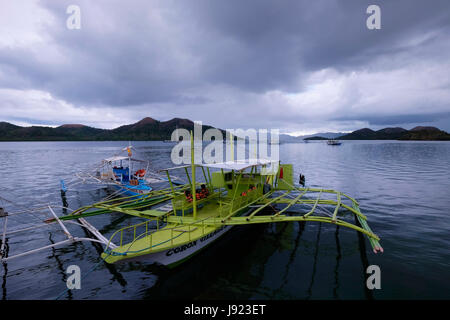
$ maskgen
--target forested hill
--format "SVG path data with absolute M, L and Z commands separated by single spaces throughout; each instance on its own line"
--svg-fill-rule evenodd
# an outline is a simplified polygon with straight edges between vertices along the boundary
M 450 140 L 450 134 L 435 127 L 427 127 L 419 126 L 409 130 L 397 127 L 393 128 L 386 128 L 376 131 L 366 128 L 354 131 L 351 133 L 339 137 L 340 140 Z
M 194 130 L 194 122 L 190 120 L 177 118 L 167 121 L 160 121 L 147 117 L 136 123 L 119 127 L 114 129 L 100 129 L 78 124 L 67 124 L 55 128 L 38 126 L 24 127 L 18 126 L 5 122 L 0 122 L 0 141 L 122 141 L 131 140 L 136 141 L 159 140 L 170 140 L 172 132 L 176 129 L 181 129 Z M 213 127 L 203 124 L 202 129 L 204 131 Z

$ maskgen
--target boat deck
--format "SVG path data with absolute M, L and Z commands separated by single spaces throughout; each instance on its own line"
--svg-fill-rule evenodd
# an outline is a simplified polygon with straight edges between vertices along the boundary
M 197 209 L 197 218 L 195 224 L 189 224 L 183 223 L 183 218 L 192 218 L 192 213 L 185 216 L 171 216 L 171 221 L 157 231 L 149 232 L 145 229 L 145 225 L 142 225 L 140 236 L 134 229 L 135 235 L 135 240 L 129 243 L 121 245 L 116 248 L 112 251 L 103 254 L 109 263 L 111 261 L 121 260 L 121 256 L 127 255 L 128 257 L 163 251 L 192 242 L 220 228 L 221 227 L 208 224 L 201 223 L 209 218 L 220 217 L 221 208 L 224 215 L 228 213 L 230 206 L 229 204 L 220 204 L 217 198 L 203 203 L 203 205 Z M 179 219 L 179 222 L 172 222 Z

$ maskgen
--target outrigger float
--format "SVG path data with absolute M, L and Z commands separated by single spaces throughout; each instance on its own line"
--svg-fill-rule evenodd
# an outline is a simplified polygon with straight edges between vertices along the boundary
M 196 164 L 194 160 L 194 142 L 191 134 L 191 164 L 162 170 L 166 175 L 171 188 L 153 190 L 145 194 L 107 200 L 80 208 L 67 215 L 58 217 L 49 206 L 53 218 L 45 220 L 46 224 L 58 223 L 69 239 L 55 244 L 12 256 L 2 256 L 3 261 L 66 243 L 80 241 L 90 241 L 102 243 L 105 251 L 100 255 L 108 263 L 138 260 L 165 265 L 170 267 L 178 265 L 227 233 L 233 226 L 266 223 L 293 222 L 322 222 L 350 228 L 366 235 L 375 253 L 383 251 L 377 235 L 372 231 L 367 222 L 367 217 L 360 211 L 358 202 L 350 196 L 338 191 L 326 189 L 295 186 L 293 180 L 293 165 L 266 160 L 253 160 L 208 164 Z M 114 232 L 108 239 L 85 219 L 90 217 L 114 212 L 141 218 L 142 222 L 122 228 Z M 72 236 L 64 225 L 68 223 L 77 223 L 89 231 L 93 238 L 77 238 Z M 171 178 L 171 171 L 183 168 L 189 183 L 182 185 L 175 185 Z M 200 171 L 203 182 L 198 182 L 197 175 Z M 3 236 L 4 240 L 6 233 L 6 221 Z

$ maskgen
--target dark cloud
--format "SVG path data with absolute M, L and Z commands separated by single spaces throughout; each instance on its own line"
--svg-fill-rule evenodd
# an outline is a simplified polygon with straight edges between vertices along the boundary
M 337 121 L 351 121 L 362 120 L 366 121 L 371 125 L 379 126 L 382 125 L 412 124 L 419 123 L 430 123 L 445 119 L 450 119 L 450 111 L 448 112 L 437 113 L 429 114 L 414 114 L 392 115 L 377 115 L 363 116 L 337 117 L 330 120 Z
M 337 80 L 352 72 L 390 73 L 393 69 L 412 70 L 422 63 L 442 61 L 444 69 L 449 67 L 450 3 L 446 0 L 427 1 L 423 0 L 375 1 L 370 0 L 302 1 L 273 0 L 221 1 L 196 0 L 190 1 L 77 1 L 82 13 L 82 29 L 74 31 L 66 28 L 66 9 L 73 1 L 44 1 L 38 4 L 52 15 L 54 21 L 39 30 L 46 41 L 38 46 L 0 47 L 0 87 L 22 90 L 42 90 L 75 106 L 112 107 L 132 107 L 141 106 L 147 110 L 165 109 L 160 115 L 177 114 L 211 121 L 226 127 L 227 117 L 218 117 L 227 105 L 230 127 L 236 120 L 236 114 L 245 108 L 244 114 L 260 125 L 268 123 L 291 126 L 297 117 L 299 122 L 311 121 L 312 117 L 289 114 L 295 106 L 285 107 L 277 100 L 273 101 L 264 96 L 269 92 L 278 91 L 285 94 L 307 93 L 313 86 L 314 75 L 322 70 L 335 70 Z M 440 118 L 443 106 L 437 106 L 435 112 L 418 113 L 406 114 L 403 109 L 396 114 L 381 114 L 377 117 L 366 111 L 352 117 L 331 115 L 324 111 L 321 120 L 347 120 L 364 121 L 376 124 L 405 123 Z M 335 107 L 336 101 L 325 102 L 324 110 L 336 109 L 342 112 L 358 105 L 358 100 L 371 90 L 367 83 L 363 85 L 354 80 L 355 89 L 344 89 L 340 98 L 349 103 L 345 106 Z M 372 4 L 380 5 L 382 12 L 382 30 L 376 31 L 366 29 L 366 8 Z M 300 96 L 299 105 L 307 109 L 306 100 Z M 390 93 L 394 99 L 409 92 L 396 93 Z M 410 101 L 419 105 L 424 101 Z M 2 72 L 10 77 L 1 77 Z M 400 77 L 399 81 L 409 80 Z

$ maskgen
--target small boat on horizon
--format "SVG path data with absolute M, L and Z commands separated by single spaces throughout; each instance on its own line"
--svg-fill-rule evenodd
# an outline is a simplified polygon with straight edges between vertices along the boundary
M 328 141 L 327 139 L 327 144 L 330 145 L 341 145 L 341 142 L 339 140 L 333 139 L 329 139 Z

